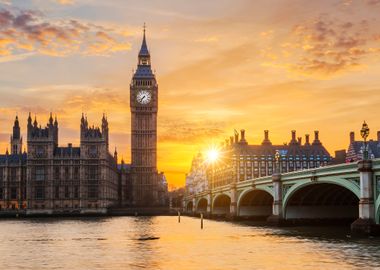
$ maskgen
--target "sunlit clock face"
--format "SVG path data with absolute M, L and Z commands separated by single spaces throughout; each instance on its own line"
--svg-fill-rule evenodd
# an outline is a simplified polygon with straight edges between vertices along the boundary
M 151 93 L 148 91 L 144 90 L 140 90 L 137 94 L 137 98 L 136 96 L 137 102 L 139 102 L 141 104 L 148 104 L 151 100 Z

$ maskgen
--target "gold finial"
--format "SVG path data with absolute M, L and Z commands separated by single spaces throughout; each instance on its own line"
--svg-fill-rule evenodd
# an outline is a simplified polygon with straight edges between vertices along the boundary
M 275 153 L 274 157 L 277 163 L 280 159 L 280 151 L 276 150 L 276 155 Z
M 363 126 L 362 124 L 361 135 L 364 140 L 366 140 L 369 134 L 369 130 L 370 131 L 368 126 L 366 122 L 364 120 Z

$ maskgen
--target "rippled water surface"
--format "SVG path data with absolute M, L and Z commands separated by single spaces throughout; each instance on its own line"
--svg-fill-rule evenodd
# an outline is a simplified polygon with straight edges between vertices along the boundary
M 182 217 L 181 223 L 177 223 L 177 217 L 116 217 L 112 218 L 62 219 L 0 220 L 0 253 L 1 269 L 174 269 L 374 269 L 380 269 L 380 239 L 353 239 L 349 237 L 346 228 L 338 227 L 310 228 L 290 228 L 282 229 L 250 226 L 239 223 L 233 223 L 205 220 L 205 227 L 201 231 L 199 219 Z

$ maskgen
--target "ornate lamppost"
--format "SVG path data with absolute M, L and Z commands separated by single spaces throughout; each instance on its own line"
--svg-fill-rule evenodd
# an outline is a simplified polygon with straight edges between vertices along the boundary
M 280 173 L 280 169 L 279 164 L 280 155 L 279 150 L 276 150 L 275 157 L 275 164 L 276 168 L 274 169 L 276 169 L 275 173 Z
M 362 128 L 360 132 L 362 139 L 363 137 L 364 142 L 363 159 L 364 160 L 368 160 L 368 145 L 367 140 L 369 133 L 370 130 L 366 122 L 364 121 Z

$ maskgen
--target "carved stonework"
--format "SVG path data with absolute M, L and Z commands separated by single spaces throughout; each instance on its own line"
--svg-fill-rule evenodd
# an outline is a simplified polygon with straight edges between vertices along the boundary
M 351 182 L 356 185 L 356 186 L 360 188 L 360 177 L 353 177 L 349 178 L 344 178 L 347 180 Z
M 283 187 L 283 193 L 282 191 L 283 198 L 284 198 L 288 191 L 294 184 L 284 184 Z

